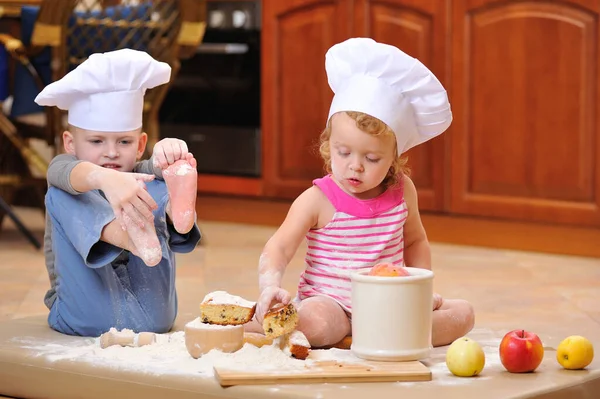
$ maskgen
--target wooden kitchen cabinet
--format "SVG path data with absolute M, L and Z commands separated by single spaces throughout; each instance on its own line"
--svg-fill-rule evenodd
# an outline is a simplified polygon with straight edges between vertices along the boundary
M 352 1 L 290 0 L 283 1 L 267 0 L 263 3 L 262 52 L 262 81 L 263 187 L 265 195 L 283 198 L 294 198 L 311 185 L 311 180 L 324 174 L 323 167 L 318 151 L 318 138 L 325 125 L 330 102 L 333 96 L 328 86 L 324 65 L 326 49 L 350 36 L 352 13 L 350 7 Z
M 417 0 L 357 1 L 289 1 L 265 0 L 263 4 L 263 113 L 264 189 L 266 195 L 292 199 L 310 186 L 312 179 L 322 176 L 324 171 L 317 149 L 319 134 L 324 128 L 330 103 L 333 95 L 328 85 L 324 67 L 326 51 L 334 44 L 351 37 L 365 36 L 397 46 L 426 64 L 444 81 L 447 76 L 445 60 L 448 56 L 445 41 L 448 33 L 445 2 L 425 2 Z M 444 140 L 440 138 L 412 150 L 409 155 L 409 163 L 413 170 L 413 179 L 420 190 L 421 208 L 441 210 L 443 206 L 443 166 Z
M 327 84 L 324 63 L 325 53 L 330 46 L 351 37 L 366 36 L 391 44 L 418 58 L 433 71 L 448 90 L 454 116 L 453 124 L 446 133 L 410 151 L 409 160 L 422 209 L 448 214 L 582 226 L 600 226 L 600 117 L 600 39 L 600 3 L 589 0 L 531 2 L 487 0 L 287 0 L 263 0 L 263 192 L 268 197 L 293 198 L 310 185 L 311 180 L 324 174 L 316 146 L 319 135 L 324 126 L 332 94 Z
M 451 198 L 446 210 L 451 213 L 584 226 L 600 226 L 600 90 L 599 78 L 600 66 L 599 37 L 600 3 L 592 0 L 531 2 L 511 1 L 452 0 L 451 101 L 455 118 L 449 138 L 451 142 L 449 191 Z
M 353 35 L 370 37 L 379 42 L 396 46 L 409 55 L 418 59 L 430 69 L 448 90 L 450 76 L 446 61 L 450 55 L 447 40 L 449 34 L 448 25 L 448 13 L 446 1 L 399 0 L 355 0 Z M 444 186 L 446 169 L 444 156 L 448 132 L 408 151 L 408 165 L 411 169 L 411 177 L 418 189 L 420 209 L 441 211 L 444 207 Z

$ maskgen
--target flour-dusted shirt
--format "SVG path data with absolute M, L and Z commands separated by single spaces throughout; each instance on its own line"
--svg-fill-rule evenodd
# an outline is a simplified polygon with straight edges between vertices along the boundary
M 351 273 L 372 267 L 382 261 L 404 266 L 403 255 L 404 246 L 403 229 L 408 213 L 407 205 L 404 200 L 402 186 L 392 187 L 379 196 L 369 200 L 360 200 L 343 191 L 330 176 L 312 181 L 324 194 L 336 209 L 330 222 L 322 228 L 310 230 L 306 237 L 308 248 L 305 260 L 306 268 L 300 278 L 298 289 L 299 300 L 318 295 L 327 296 L 337 301 L 346 311 L 351 312 Z

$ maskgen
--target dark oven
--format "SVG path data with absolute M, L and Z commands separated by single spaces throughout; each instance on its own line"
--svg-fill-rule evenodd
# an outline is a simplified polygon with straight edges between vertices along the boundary
M 207 30 L 203 41 L 192 58 L 182 61 L 180 71 L 173 82 L 159 113 L 161 137 L 175 137 L 185 140 L 198 162 L 198 173 L 256 177 L 260 176 L 260 40 L 261 12 L 260 1 L 213 1 L 207 2 Z

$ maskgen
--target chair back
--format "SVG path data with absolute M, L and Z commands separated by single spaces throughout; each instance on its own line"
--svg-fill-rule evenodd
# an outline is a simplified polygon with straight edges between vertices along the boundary
M 206 0 L 43 0 L 40 6 L 31 37 L 30 45 L 33 51 L 51 47 L 50 77 L 52 82 L 58 80 L 82 63 L 93 53 L 106 52 L 127 48 L 144 51 L 156 59 L 168 63 L 172 68 L 171 82 L 178 72 L 180 67 L 179 60 L 188 56 L 200 43 L 204 35 L 206 23 Z M 144 128 L 150 137 L 149 144 L 158 140 L 158 112 L 168 89 L 169 85 L 164 85 L 147 91 L 145 98 L 144 115 Z M 53 125 L 51 129 L 54 135 L 61 135 L 64 128 L 60 111 L 55 110 L 47 122 Z

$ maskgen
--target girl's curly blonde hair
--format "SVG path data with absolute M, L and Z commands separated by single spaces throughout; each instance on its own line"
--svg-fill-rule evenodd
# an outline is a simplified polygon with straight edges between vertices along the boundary
M 381 137 L 390 136 L 394 137 L 394 153 L 398 152 L 394 133 L 385 123 L 380 120 L 365 113 L 350 111 L 345 111 L 346 114 L 356 122 L 356 126 L 362 131 L 377 137 Z M 395 158 L 382 184 L 386 189 L 397 184 L 403 175 L 409 176 L 410 170 L 406 165 L 408 160 L 408 156 L 400 156 Z M 320 146 L 319 148 L 320 154 L 325 164 L 325 169 L 327 173 L 332 173 L 331 164 L 330 142 L 331 130 L 331 118 L 327 123 L 326 127 L 320 136 Z

